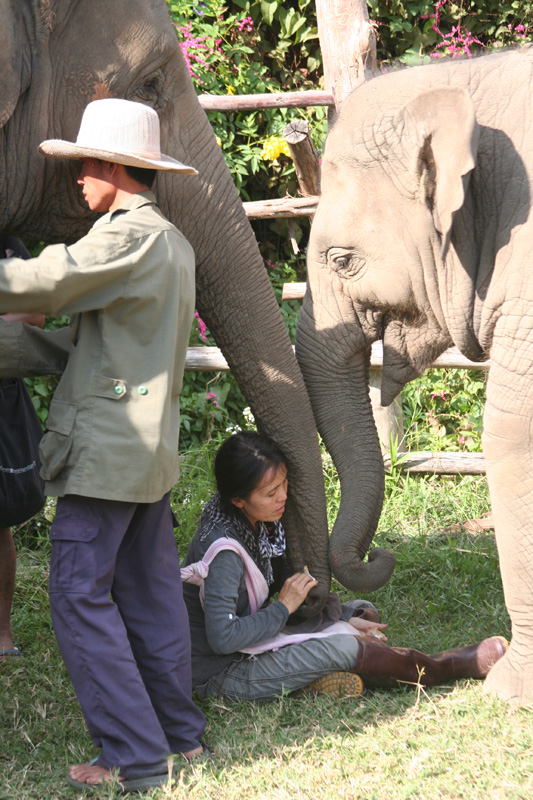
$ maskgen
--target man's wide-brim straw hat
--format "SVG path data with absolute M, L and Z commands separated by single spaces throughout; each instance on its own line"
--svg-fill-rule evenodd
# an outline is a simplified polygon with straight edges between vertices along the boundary
M 160 128 L 158 115 L 152 108 L 140 103 L 122 99 L 109 98 L 90 102 L 84 111 L 76 143 L 58 139 L 45 140 L 38 148 L 45 157 L 75 159 L 93 158 L 129 166 L 186 174 L 197 174 L 197 170 L 169 156 L 162 154 L 160 150 Z

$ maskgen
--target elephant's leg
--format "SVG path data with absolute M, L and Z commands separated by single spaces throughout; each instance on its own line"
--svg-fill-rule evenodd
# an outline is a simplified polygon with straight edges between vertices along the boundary
M 520 415 L 496 409 L 489 399 L 485 412 L 484 433 L 484 450 L 487 461 L 487 470 L 505 600 L 512 625 L 512 638 L 509 650 L 490 672 L 485 682 L 486 690 L 514 704 L 527 705 L 533 702 L 533 462 L 531 450 L 532 415 Z M 515 384 L 515 395 L 521 394 Z

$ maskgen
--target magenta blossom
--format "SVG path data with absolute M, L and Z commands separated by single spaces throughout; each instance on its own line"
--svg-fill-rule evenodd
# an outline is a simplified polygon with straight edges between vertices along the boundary
M 217 394 L 213 392 L 209 392 L 207 395 L 207 399 L 211 401 L 215 407 L 219 407 L 219 399 Z
M 207 335 L 206 336 L 207 327 L 203 320 L 199 316 L 198 312 L 195 312 L 194 316 L 198 321 L 198 327 L 195 328 L 195 331 L 198 332 L 200 338 L 207 342 L 208 342 Z

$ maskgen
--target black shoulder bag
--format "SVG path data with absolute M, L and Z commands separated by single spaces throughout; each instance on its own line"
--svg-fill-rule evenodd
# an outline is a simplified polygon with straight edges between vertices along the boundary
M 38 454 L 38 447 L 43 431 L 30 397 L 22 379 L 1 379 L 0 384 L 0 527 L 9 527 L 23 523 L 39 511 L 45 504 L 44 483 L 39 474 L 40 464 Z

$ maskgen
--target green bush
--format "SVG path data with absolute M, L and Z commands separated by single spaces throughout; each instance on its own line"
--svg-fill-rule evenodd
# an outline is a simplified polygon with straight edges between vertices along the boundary
M 397 61 L 407 64 L 447 56 L 473 55 L 489 49 L 530 41 L 533 36 L 532 12 L 533 4 L 525 0 L 506 2 L 499 0 L 462 0 L 456 3 L 449 0 L 403 2 L 399 0 L 368 0 L 369 15 L 376 29 L 378 60 L 382 67 Z
M 433 369 L 428 371 L 417 380 L 407 385 L 402 392 L 402 400 L 406 450 L 463 451 L 480 452 L 482 448 L 481 438 L 483 411 L 485 395 L 485 373 L 455 369 L 439 370 Z

